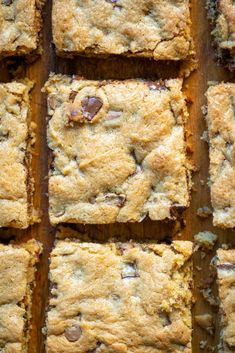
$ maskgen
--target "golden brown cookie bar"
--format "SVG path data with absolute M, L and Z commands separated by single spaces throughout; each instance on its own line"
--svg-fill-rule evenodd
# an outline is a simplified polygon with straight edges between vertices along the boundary
M 53 225 L 61 222 L 84 223 L 104 223 L 141 221 L 147 214 L 154 220 L 173 219 L 177 217 L 177 212 L 188 206 L 189 198 L 184 138 L 184 123 L 187 117 L 187 112 L 184 95 L 181 90 L 183 81 L 177 79 L 168 81 L 148 82 L 138 80 L 116 81 L 92 81 L 53 74 L 45 86 L 48 97 L 48 106 L 50 118 L 48 128 L 48 144 L 53 153 L 54 160 L 52 164 L 49 181 L 50 219 Z
M 30 220 L 31 207 L 30 202 L 30 182 L 28 174 L 29 166 L 29 158 L 27 150 L 27 141 L 29 137 L 29 92 L 32 87 L 31 81 L 26 83 L 12 82 L 0 85 L 0 158 L 1 162 L 0 177 L 0 227 L 9 226 L 19 228 L 24 228 L 28 227 Z
M 209 4 L 210 12 L 210 16 L 212 19 L 215 27 L 212 33 L 214 35 L 216 43 L 218 47 L 218 53 L 219 57 L 224 63 L 228 63 L 231 68 L 235 68 L 235 5 L 234 1 L 230 0 L 208 0 Z
M 217 267 L 218 279 L 219 291 L 220 303 L 221 325 L 221 335 L 220 352 L 226 353 L 235 352 L 235 295 L 234 291 L 235 285 L 235 250 L 225 250 L 219 249 L 217 252 L 218 260 Z
M 39 32 L 41 25 L 40 11 L 41 13 L 42 0 L 1 0 L 0 3 L 0 57 L 28 54 L 37 48 L 39 37 Z
M 129 0 L 89 0 L 81 2 L 72 0 L 53 0 L 53 10 L 52 14 L 53 32 L 53 37 L 57 50 L 61 54 L 67 54 L 74 55 L 78 54 L 93 55 L 108 55 L 113 54 L 117 55 L 150 57 L 156 60 L 178 60 L 186 58 L 189 54 L 191 49 L 190 24 L 189 0 L 179 0 L 175 1 L 167 0 L 160 0 L 156 1 L 150 0 L 135 0 L 134 2 Z
M 0 353 L 27 353 L 27 345 L 29 337 L 29 333 L 31 313 L 32 290 L 34 285 L 35 270 L 35 266 L 38 261 L 41 250 L 40 244 L 32 240 L 21 246 L 13 245 L 7 246 L 0 244 Z
M 52 252 L 50 268 L 51 294 L 47 319 L 47 339 L 46 344 L 48 353 L 78 352 L 83 353 L 91 352 L 102 353 L 115 352 L 156 353 L 171 352 L 177 353 L 182 352 L 191 353 L 191 292 L 190 288 L 192 279 L 190 256 L 192 252 L 192 243 L 185 241 L 176 241 L 169 245 L 122 243 L 99 244 L 95 243 L 83 243 L 67 240 L 59 240 Z
M 214 209 L 213 214 L 213 221 L 214 225 L 224 227 L 235 227 L 235 143 L 235 84 L 227 83 L 222 83 L 215 86 L 210 87 L 207 92 L 208 106 L 207 120 L 209 133 L 210 159 L 210 184 L 212 205 Z

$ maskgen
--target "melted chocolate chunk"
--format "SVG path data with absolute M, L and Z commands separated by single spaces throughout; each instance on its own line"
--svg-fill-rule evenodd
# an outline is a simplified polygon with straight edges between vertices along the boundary
M 84 117 L 90 122 L 99 111 L 103 105 L 103 103 L 101 99 L 97 97 L 87 97 L 82 100 L 82 112 Z
M 74 342 L 79 340 L 82 334 L 82 331 L 79 325 L 77 324 L 73 326 L 65 329 L 64 334 L 67 340 L 71 342 Z
M 138 271 L 136 262 L 126 262 L 128 263 L 124 263 L 123 268 L 121 275 L 121 277 L 122 279 L 127 278 L 133 278 L 140 277 Z
M 10 6 L 13 2 L 13 0 L 2 0 L 2 4 L 8 6 Z
M 165 81 L 163 80 L 159 80 L 161 81 L 152 81 L 148 82 L 148 86 L 150 90 L 160 90 L 158 91 L 168 90 L 168 89 L 165 84 Z
M 234 271 L 235 269 L 235 264 L 225 263 L 221 264 L 220 264 L 216 267 L 219 269 L 223 270 Z
M 110 193 L 105 196 L 105 200 L 116 205 L 116 206 L 121 207 L 123 206 L 126 200 L 126 199 L 125 195 L 120 194 L 120 195 Z

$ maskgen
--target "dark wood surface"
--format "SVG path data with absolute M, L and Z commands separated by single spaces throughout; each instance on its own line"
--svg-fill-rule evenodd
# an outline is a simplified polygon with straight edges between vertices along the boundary
M 26 75 L 36 83 L 32 93 L 32 120 L 37 123 L 37 139 L 33 156 L 33 173 L 35 180 L 34 206 L 42 212 L 42 221 L 25 231 L 13 230 L 9 231 L 2 229 L 0 235 L 2 239 L 13 235 L 22 241 L 35 237 L 43 243 L 44 249 L 37 271 L 37 284 L 34 292 L 33 307 L 32 329 L 29 349 L 29 353 L 44 353 L 44 337 L 41 331 L 45 321 L 45 310 L 48 299 L 48 264 L 49 254 L 55 238 L 55 229 L 50 226 L 48 218 L 47 178 L 48 170 L 48 151 L 46 143 L 46 98 L 41 90 L 50 72 L 76 74 L 95 79 L 115 78 L 119 79 L 139 77 L 144 78 L 154 78 L 177 77 L 179 70 L 179 64 L 173 64 L 159 63 L 145 59 L 134 59 L 114 58 L 108 59 L 86 58 L 64 59 L 56 57 L 51 35 L 51 1 L 48 0 L 43 12 L 43 53 L 39 59 L 32 63 L 26 63 L 24 59 L 0 63 L 0 80 L 5 82 L 11 80 L 15 74 L 14 70 L 19 66 L 17 72 L 22 76 Z M 213 62 L 213 53 L 211 36 L 205 8 L 206 0 L 192 0 L 192 10 L 193 32 L 197 54 L 198 68 L 185 82 L 185 90 L 192 103 L 190 107 L 190 116 L 187 126 L 188 134 L 188 142 L 192 148 L 193 152 L 191 156 L 196 168 L 193 178 L 194 185 L 193 187 L 191 205 L 184 215 L 185 227 L 181 221 L 181 229 L 179 229 L 180 224 L 155 222 L 147 220 L 140 224 L 125 224 L 80 226 L 76 227 L 81 231 L 87 233 L 98 240 L 112 237 L 128 239 L 143 240 L 153 239 L 159 241 L 163 239 L 192 239 L 197 232 L 210 229 L 220 237 L 215 249 L 223 243 L 228 243 L 235 247 L 235 231 L 218 229 L 213 227 L 211 217 L 207 219 L 202 219 L 196 216 L 197 207 L 210 206 L 210 197 L 207 185 L 208 171 L 208 145 L 200 139 L 206 127 L 201 108 L 206 103 L 205 94 L 208 81 L 234 81 L 234 75 L 227 70 L 220 67 Z M 199 288 L 209 276 L 209 264 L 214 252 L 201 259 L 200 253 L 194 254 L 194 285 L 195 303 L 193 309 L 193 314 L 213 313 L 216 325 L 216 334 L 211 336 L 194 324 L 193 339 L 193 352 L 199 352 L 199 341 L 207 339 L 212 346 L 217 343 L 219 335 L 217 310 L 207 305 L 200 293 Z M 197 271 L 196 266 L 202 267 L 202 271 Z M 215 294 L 217 288 L 213 285 Z M 204 186 L 200 181 L 204 181 Z

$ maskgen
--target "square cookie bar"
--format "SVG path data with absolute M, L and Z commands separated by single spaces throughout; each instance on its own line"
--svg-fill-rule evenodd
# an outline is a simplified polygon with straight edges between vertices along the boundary
M 49 309 L 47 317 L 47 339 L 46 344 L 48 353 L 78 352 L 82 353 L 93 352 L 99 353 L 114 352 L 129 352 L 144 353 L 177 352 L 191 353 L 191 284 L 192 278 L 190 257 L 192 252 L 192 242 L 176 241 L 169 245 L 122 243 L 99 244 L 95 243 L 80 243 L 75 241 L 59 240 L 56 245 L 51 255 L 50 273 L 51 287 L 51 295 Z
M 0 227 L 6 226 L 20 228 L 27 228 L 30 222 L 31 204 L 30 195 L 29 164 L 29 156 L 27 150 L 27 141 L 29 137 L 29 92 L 32 87 L 32 83 L 28 83 L 10 82 L 12 83 L 0 84 L 0 159 L 1 163 L 0 174 Z
M 235 250 L 225 250 L 219 249 L 217 252 L 218 261 L 217 266 L 218 279 L 219 291 L 220 304 L 221 326 L 221 331 L 220 338 L 221 336 L 220 348 L 219 352 L 229 353 L 235 352 Z
M 235 5 L 234 1 L 228 0 L 209 0 L 210 17 L 211 17 L 213 22 L 214 28 L 212 32 L 213 35 L 218 48 L 218 57 L 223 63 L 227 64 L 231 68 L 235 68 Z
M 41 249 L 39 244 L 35 241 L 30 241 L 22 246 L 11 245 L 7 246 L 0 244 L 0 351 L 3 353 L 27 353 L 27 345 L 30 333 L 29 333 L 31 313 L 32 290 L 34 285 L 35 270 L 35 266 L 38 261 Z
M 1 0 L 0 3 L 0 57 L 20 55 L 28 54 L 37 48 L 39 37 L 39 32 L 41 25 L 41 18 L 40 14 L 41 12 L 42 0 Z
M 215 226 L 226 227 L 235 227 L 235 142 L 235 84 L 227 83 L 222 83 L 215 86 L 210 87 L 207 92 L 208 105 L 207 120 L 209 135 L 210 159 L 210 179 L 211 197 L 212 205 L 214 209 L 213 214 L 213 222 Z
M 190 23 L 189 0 L 174 1 L 168 0 L 135 0 L 134 2 L 130 0 L 89 0 L 81 2 L 72 0 L 53 0 L 53 10 L 52 14 L 53 32 L 53 39 L 59 54 L 76 55 L 76 54 L 93 55 L 111 55 L 140 56 L 153 58 L 156 60 L 178 60 L 186 58 L 189 54 L 191 50 Z
M 49 182 L 50 220 L 53 225 L 61 222 L 82 223 L 104 223 L 140 221 L 147 215 L 154 220 L 174 219 L 189 203 L 188 173 L 186 165 L 184 134 L 184 123 L 187 117 L 185 98 L 181 90 L 182 86 L 182 81 L 178 79 L 154 82 L 147 82 L 139 80 L 113 81 L 91 81 L 67 76 L 55 75 L 50 78 L 44 89 L 48 95 L 49 122 L 48 127 L 48 143 L 54 158 L 51 168 Z

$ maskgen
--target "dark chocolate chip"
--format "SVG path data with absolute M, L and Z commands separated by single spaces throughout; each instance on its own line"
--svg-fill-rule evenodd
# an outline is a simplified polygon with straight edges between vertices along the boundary
M 52 95 L 48 96 L 47 103 L 48 101 L 48 106 L 53 110 L 54 110 L 61 105 L 61 103 L 58 96 L 55 94 L 50 94 Z
M 13 2 L 13 0 L 2 0 L 2 4 L 8 6 L 10 6 Z
M 98 341 L 96 344 L 96 347 L 91 349 L 86 352 L 88 353 L 94 353 L 98 351 L 96 350 L 100 347 L 102 343 Z
M 70 327 L 65 329 L 64 334 L 67 340 L 71 342 L 74 342 L 79 340 L 82 334 L 82 332 L 81 327 L 77 324 L 74 325 Z
M 119 194 L 119 195 L 112 193 L 105 195 L 105 200 L 111 203 L 117 205 L 115 206 L 121 207 L 123 206 L 126 200 L 126 199 L 125 195 Z
M 220 264 L 216 267 L 219 269 L 226 270 L 230 271 L 235 270 L 235 264 L 225 263 L 221 263 L 223 264 Z
M 159 317 L 162 323 L 162 326 L 165 327 L 171 325 L 172 323 L 170 319 L 170 317 L 168 313 L 164 312 L 160 312 L 159 315 Z
M 97 97 L 87 97 L 83 99 L 82 100 L 82 112 L 84 117 L 90 122 L 99 111 L 103 105 L 103 103 L 101 99 Z
M 161 91 L 168 90 L 168 89 L 165 84 L 165 81 L 164 80 L 161 80 L 157 81 L 150 81 L 148 82 L 148 86 L 150 90 L 156 90 Z
M 133 278 L 140 277 L 138 273 L 137 266 L 136 262 L 128 262 L 123 265 L 123 269 L 121 275 L 121 277 L 122 279 L 127 278 Z

